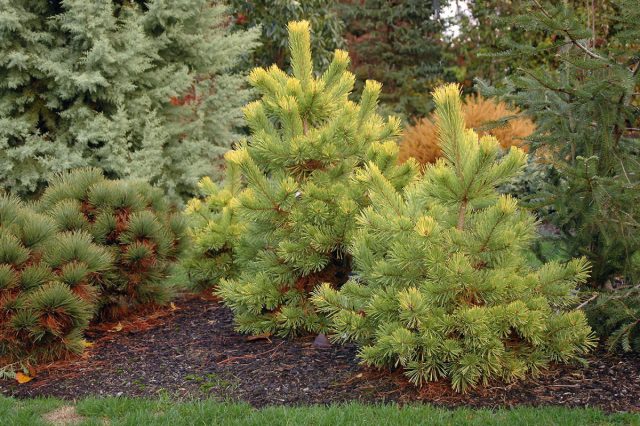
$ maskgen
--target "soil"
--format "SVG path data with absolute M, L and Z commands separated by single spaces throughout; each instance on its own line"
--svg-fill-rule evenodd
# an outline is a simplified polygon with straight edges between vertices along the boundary
M 234 332 L 230 311 L 209 298 L 191 296 L 178 300 L 172 306 L 135 319 L 91 329 L 88 335 L 92 343 L 83 357 L 40 367 L 37 376 L 28 383 L 20 384 L 14 381 L 0 380 L 0 393 L 17 397 L 52 396 L 71 400 L 88 396 L 152 396 L 165 395 L 178 399 L 199 398 L 216 398 L 222 400 L 245 401 L 255 406 L 317 404 L 352 401 L 409 403 L 420 402 L 449 407 L 461 406 L 494 408 L 521 405 L 535 406 L 550 405 L 577 407 L 597 407 L 608 412 L 625 411 L 640 411 L 640 355 L 609 355 L 600 351 L 591 356 L 587 367 L 559 365 L 553 366 L 540 377 L 523 382 L 509 384 L 495 383 L 461 394 L 451 391 L 447 382 L 435 382 L 418 390 L 407 382 L 402 373 L 369 369 L 359 366 L 354 345 L 330 346 L 314 343 L 314 336 L 289 340 L 264 336 L 247 337 Z

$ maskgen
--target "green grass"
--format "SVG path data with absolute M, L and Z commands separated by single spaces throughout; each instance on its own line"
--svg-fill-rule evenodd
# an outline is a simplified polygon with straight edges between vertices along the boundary
M 488 410 L 460 409 L 451 410 L 422 405 L 400 407 L 393 405 L 373 405 L 351 404 L 346 405 L 299 407 L 272 407 L 256 410 L 245 404 L 233 404 L 210 401 L 177 402 L 164 398 L 153 400 L 121 398 L 85 399 L 75 403 L 51 399 L 40 399 L 22 400 L 0 397 L 0 422 L 3 426 L 24 425 L 32 426 L 48 424 L 43 417 L 61 407 L 72 405 L 82 420 L 77 424 L 86 425 L 220 425 L 364 425 L 371 426 L 380 424 L 403 425 L 554 425 L 640 425 L 640 414 L 618 414 L 608 415 L 595 409 L 535 408 L 521 408 L 492 411 Z

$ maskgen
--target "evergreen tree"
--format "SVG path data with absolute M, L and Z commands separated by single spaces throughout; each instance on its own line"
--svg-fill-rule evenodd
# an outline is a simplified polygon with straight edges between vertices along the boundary
M 277 64 L 282 70 L 287 70 L 289 66 L 288 57 L 288 36 L 286 28 L 287 23 L 292 21 L 305 20 L 309 21 L 314 35 L 312 42 L 312 49 L 314 53 L 313 61 L 315 69 L 325 69 L 330 63 L 335 49 L 342 48 L 344 44 L 342 36 L 344 23 L 335 12 L 337 0 L 231 0 L 230 4 L 235 16 L 235 27 L 244 30 L 260 26 L 262 34 L 260 46 L 253 51 L 250 63 L 254 66 L 268 67 L 272 64 Z
M 592 347 L 591 331 L 582 312 L 564 310 L 574 299 L 573 288 L 588 278 L 588 263 L 582 258 L 564 265 L 549 263 L 536 270 L 529 268 L 525 253 L 535 234 L 535 220 L 527 213 L 518 209 L 516 200 L 507 195 L 499 195 L 495 187 L 510 178 L 524 166 L 527 156 L 515 146 L 500 159 L 500 146 L 493 136 L 478 137 L 474 131 L 465 129 L 458 85 L 446 85 L 434 92 L 438 130 L 443 157 L 428 167 L 421 178 L 400 192 L 385 178 L 376 165 L 371 164 L 357 176 L 368 187 L 371 204 L 358 218 L 359 227 L 350 246 L 358 276 L 338 290 L 324 284 L 316 290 L 312 300 L 320 310 L 329 315 L 336 340 L 356 340 L 364 344 L 359 355 L 366 364 L 377 366 L 400 366 L 416 386 L 439 379 L 450 379 L 453 389 L 461 391 L 494 378 L 506 380 L 520 379 L 529 373 L 536 374 L 551 361 L 570 361 Z
M 495 136 L 504 150 L 512 146 L 521 147 L 524 151 L 528 151 L 527 139 L 535 129 L 535 125 L 530 119 L 522 115 L 520 111 L 494 99 L 488 99 L 478 95 L 471 95 L 466 97 L 463 106 L 463 112 L 466 125 L 474 130 L 481 136 L 488 134 Z M 405 129 L 399 145 L 399 161 L 403 162 L 408 158 L 414 158 L 419 164 L 434 163 L 441 155 L 434 115 L 420 119 L 416 124 Z M 507 193 L 519 199 L 534 201 L 543 187 L 545 178 L 550 172 L 550 168 L 543 159 L 536 156 L 530 156 L 523 172 L 499 188 L 500 192 Z
M 440 10 L 448 4 L 446 0 L 431 1 L 419 0 L 342 0 L 342 14 L 347 32 L 345 38 L 352 57 L 357 81 L 372 79 L 379 81 L 384 85 L 380 102 L 391 110 L 410 118 L 425 116 L 432 108 L 430 93 L 436 84 L 445 80 L 451 80 L 454 76 L 448 72 L 448 61 L 442 39 L 443 23 L 439 15 Z
M 40 191 L 51 173 L 87 165 L 100 167 L 111 177 L 139 177 L 160 186 L 173 197 L 192 194 L 199 177 L 214 173 L 222 155 L 236 138 L 236 128 L 241 122 L 241 107 L 248 94 L 242 83 L 242 76 L 231 73 L 242 55 L 255 46 L 256 31 L 230 33 L 226 8 L 204 0 L 151 0 L 147 2 L 100 0 L 28 0 L 22 1 L 0 0 L 0 184 L 21 195 Z
M 218 293 L 233 311 L 239 331 L 255 333 L 274 332 L 283 335 L 322 329 L 324 322 L 307 299 L 311 290 L 323 281 L 337 288 L 348 279 L 352 261 L 344 248 L 354 228 L 354 217 L 368 202 L 361 184 L 354 180 L 354 174 L 368 162 L 374 162 L 399 189 L 415 172 L 415 163 L 396 166 L 397 146 L 394 139 L 399 134 L 399 122 L 395 118 L 385 121 L 375 113 L 381 86 L 375 81 L 367 81 L 359 105 L 347 99 L 354 85 L 354 76 L 346 70 L 349 64 L 348 53 L 338 50 L 326 71 L 319 77 L 314 76 L 311 53 L 310 24 L 303 20 L 288 25 L 293 75 L 288 75 L 274 65 L 268 69 L 258 68 L 250 74 L 250 82 L 261 95 L 261 99 L 248 105 L 244 112 L 251 131 L 249 140 L 227 155 L 228 161 L 240 168 L 247 187 L 238 195 L 237 214 L 246 222 L 244 236 L 234 245 L 234 255 L 241 271 L 238 278 L 220 281 Z
M 7 364 L 17 362 L 26 363 L 57 360 L 71 353 L 81 353 L 84 348 L 83 332 L 94 312 L 100 289 L 99 285 L 100 279 L 111 266 L 112 259 L 107 251 L 93 244 L 89 235 L 79 232 L 59 233 L 53 221 L 32 211 L 12 196 L 0 195 L 0 371 Z
M 640 12 L 635 1 L 621 0 L 611 1 L 617 14 L 606 38 L 600 38 L 571 7 L 533 0 L 529 2 L 530 12 L 516 19 L 523 29 L 541 29 L 554 36 L 553 50 L 559 63 L 558 67 L 525 68 L 496 91 L 484 86 L 484 92 L 500 95 L 521 106 L 536 122 L 537 130 L 530 138 L 532 151 L 543 150 L 556 171 L 546 183 L 543 205 L 553 207 L 544 219 L 558 228 L 567 257 L 586 255 L 593 265 L 591 280 L 594 286 L 610 286 L 617 276 L 632 281 L 640 277 L 640 269 L 633 266 L 632 257 L 640 255 L 640 168 L 637 130 L 640 126 L 639 94 L 640 82 L 640 64 L 637 41 L 640 36 Z M 527 43 L 515 45 L 508 56 L 534 59 L 544 53 Z
M 140 181 L 114 181 L 105 179 L 101 171 L 97 169 L 82 169 L 54 176 L 38 203 L 38 209 L 52 217 L 59 229 L 67 231 L 82 231 L 90 234 L 94 242 L 109 251 L 114 259 L 114 267 L 100 279 L 99 315 L 104 318 L 117 318 L 133 308 L 143 305 L 167 303 L 172 295 L 172 288 L 169 282 L 179 257 L 185 249 L 186 239 L 182 215 L 173 213 L 161 190 Z

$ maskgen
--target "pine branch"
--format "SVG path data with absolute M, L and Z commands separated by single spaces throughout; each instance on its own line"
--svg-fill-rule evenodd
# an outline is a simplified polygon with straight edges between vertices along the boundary
M 576 93 L 568 90 L 568 89 L 560 87 L 554 87 L 550 86 L 545 82 L 539 78 L 529 70 L 522 68 L 518 68 L 518 70 L 526 74 L 532 78 L 541 85 L 547 89 L 556 92 L 561 92 L 573 97 Z
M 572 44 L 573 44 L 589 56 L 594 59 L 603 60 L 601 61 L 610 62 L 608 59 L 592 51 L 585 46 L 578 40 L 573 36 L 569 30 L 564 28 L 559 29 L 568 37 Z M 533 1 L 544 16 L 549 20 L 553 20 L 553 18 L 546 10 L 541 4 L 538 0 L 533 0 Z
M 632 95 L 627 98 L 627 94 L 623 92 L 617 104 L 616 112 L 618 117 L 622 112 L 622 108 L 629 106 L 632 99 Z M 616 123 L 613 132 L 615 140 L 615 145 L 617 146 L 624 133 L 623 126 L 620 125 L 620 120 L 616 120 Z M 631 78 L 635 79 L 640 69 L 640 60 L 632 67 L 631 74 Z
M 598 297 L 599 295 L 599 293 L 595 292 L 597 293 L 593 293 L 593 295 L 588 299 L 579 305 L 574 309 L 579 310 L 583 308 Z

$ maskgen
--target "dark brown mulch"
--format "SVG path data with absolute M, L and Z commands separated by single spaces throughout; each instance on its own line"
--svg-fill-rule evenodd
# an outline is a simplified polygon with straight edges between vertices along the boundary
M 291 341 L 275 338 L 250 339 L 234 332 L 230 312 L 213 301 L 192 297 L 179 300 L 175 308 L 155 313 L 141 320 L 92 331 L 90 337 L 95 343 L 84 357 L 44 368 L 32 382 L 20 385 L 11 381 L 0 381 L 0 393 L 17 397 L 52 396 L 73 399 L 89 396 L 154 396 L 165 394 L 175 398 L 197 398 L 208 397 L 246 401 L 256 406 L 280 404 L 317 404 L 352 401 L 409 403 L 419 401 L 445 406 L 491 407 L 525 405 L 593 406 L 608 411 L 640 411 L 640 359 L 637 355 L 611 356 L 600 353 L 594 355 L 586 369 L 575 366 L 556 366 L 535 380 L 507 385 L 496 383 L 461 396 L 451 391 L 445 383 L 434 383 L 418 391 L 407 383 L 401 374 L 376 371 L 360 367 L 355 356 L 356 348 L 352 344 L 321 349 L 313 346 L 313 338 L 302 338 Z

